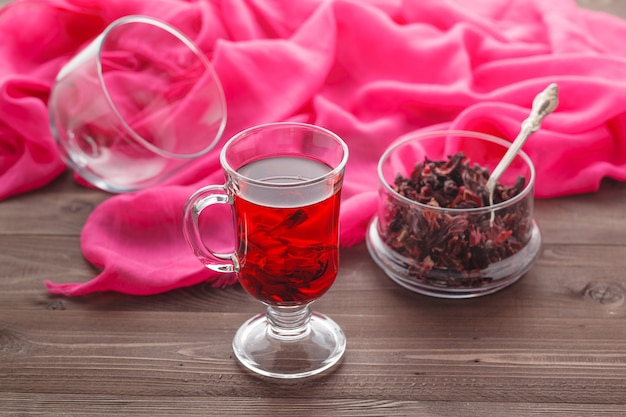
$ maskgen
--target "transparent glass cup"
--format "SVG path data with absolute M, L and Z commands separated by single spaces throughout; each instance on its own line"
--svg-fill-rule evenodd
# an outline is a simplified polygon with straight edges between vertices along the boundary
M 221 84 L 208 59 L 194 43 L 174 28 L 159 20 L 142 16 L 128 16 L 117 20 L 66 64 L 59 72 L 54 83 L 48 104 L 51 130 L 65 163 L 80 176 L 95 186 L 111 192 L 125 192 L 146 188 L 162 182 L 191 161 L 209 151 L 220 138 L 226 123 L 226 103 Z
M 380 158 L 378 169 L 380 197 L 378 211 L 370 223 L 366 237 L 367 247 L 372 257 L 393 281 L 414 292 L 444 298 L 469 298 L 493 293 L 514 283 L 530 269 L 541 253 L 541 233 L 533 217 L 535 172 L 531 159 L 521 150 L 499 180 L 504 187 L 519 184 L 520 191 L 511 198 L 493 205 L 464 208 L 448 208 L 414 201 L 399 193 L 395 187 L 396 178 L 400 175 L 405 178 L 410 177 L 415 165 L 425 161 L 444 161 L 458 152 L 463 152 L 470 165 L 477 164 L 491 172 L 506 152 L 511 143 L 491 135 L 467 131 L 436 131 L 410 136 L 391 146 Z M 474 178 L 468 177 L 459 185 L 471 189 Z
M 306 124 L 285 122 L 262 125 L 241 132 L 228 141 L 222 150 L 221 162 L 226 178 L 225 185 L 210 185 L 196 191 L 189 199 L 184 210 L 183 232 L 192 250 L 205 266 L 217 272 L 236 273 L 240 283 L 247 292 L 267 306 L 265 314 L 256 315 L 241 326 L 233 339 L 233 350 L 239 361 L 247 368 L 263 376 L 288 379 L 313 376 L 331 368 L 339 362 L 345 350 L 346 340 L 342 329 L 329 318 L 311 310 L 310 304 L 322 296 L 333 285 L 339 266 L 339 217 L 340 195 L 348 151 L 346 144 L 336 135 L 326 129 Z M 219 253 L 209 248 L 219 246 L 219 242 L 202 233 L 199 225 L 202 212 L 212 205 L 230 205 L 235 227 L 235 250 L 231 253 Z

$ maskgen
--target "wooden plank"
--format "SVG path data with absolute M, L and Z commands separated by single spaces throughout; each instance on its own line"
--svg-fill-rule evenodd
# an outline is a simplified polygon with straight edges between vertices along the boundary
M 32 392 L 85 395 L 103 393 L 119 396 L 178 396 L 311 398 L 322 395 L 326 398 L 373 398 L 408 401 L 438 401 L 543 402 L 623 404 L 626 400 L 626 353 L 623 348 L 624 330 L 621 322 L 616 320 L 611 325 L 601 319 L 580 319 L 575 329 L 568 319 L 498 319 L 460 326 L 444 317 L 429 317 L 417 322 L 412 331 L 402 325 L 393 325 L 393 317 L 340 315 L 336 317 L 347 330 L 349 349 L 343 364 L 335 373 L 313 380 L 297 382 L 280 391 L 274 383 L 244 373 L 233 359 L 230 344 L 234 329 L 246 318 L 247 314 L 183 313 L 117 312 L 53 311 L 45 316 L 34 313 L 3 320 L 0 330 L 3 360 L 0 366 L 0 392 Z
M 75 183 L 70 173 L 66 172 L 46 187 L 26 194 L 10 198 L 0 203 L 0 236 L 5 235 L 25 234 L 36 235 L 79 235 L 88 216 L 98 204 L 111 197 L 112 195 L 99 190 L 89 189 Z
M 472 300 L 441 300 L 414 294 L 397 286 L 370 259 L 363 244 L 342 252 L 342 265 L 336 282 L 327 295 L 316 305 L 343 313 L 364 311 L 413 316 L 429 309 L 477 308 L 487 314 L 506 316 L 523 314 L 527 316 L 562 316 L 564 310 L 573 317 L 585 317 L 624 316 L 623 294 L 626 282 L 622 272 L 626 267 L 626 257 L 622 256 L 624 248 L 616 246 L 548 245 L 534 268 L 511 287 L 491 296 Z M 46 292 L 43 281 L 47 279 L 59 282 L 84 282 L 94 277 L 100 272 L 81 257 L 78 237 L 50 237 L 15 236 L 8 238 L 0 236 L 0 301 L 4 307 L 15 309 L 30 309 L 60 303 L 65 307 L 136 310 L 147 309 L 161 309 L 189 311 L 229 311 L 234 304 L 251 311 L 257 303 L 237 286 L 229 289 L 212 289 L 207 284 L 190 287 L 151 297 L 136 297 L 117 294 L 99 294 L 76 298 L 53 297 Z M 622 298 L 594 301 L 587 292 L 604 284 L 610 284 L 623 291 Z M 24 297 L 30 299 L 31 303 L 25 303 Z
M 328 415 L 343 417 L 359 415 L 365 417 L 421 415 L 434 415 L 442 417 L 452 417 L 476 415 L 488 417 L 500 417 L 504 415 L 545 416 L 566 416 L 579 415 L 605 417 L 623 416 L 626 411 L 626 406 L 586 404 L 576 405 L 545 403 L 528 404 L 524 403 L 512 403 L 413 401 L 398 401 L 372 398 L 368 399 L 355 398 L 335 399 L 317 398 L 310 401 L 310 408 L 287 398 L 251 398 L 229 397 L 216 398 L 200 396 L 181 397 L 171 396 L 160 397 L 141 396 L 123 400 L 116 396 L 104 395 L 71 395 L 23 394 L 19 393 L 7 398 L 5 409 L 11 412 L 31 415 L 62 416 L 86 416 L 103 415 L 115 409 L 127 415 L 139 416 L 170 415 L 199 416 L 224 416 L 240 414 L 244 415 L 290 417 L 301 415 Z M 49 413 L 50 408 L 63 410 L 56 413 Z
M 543 242 L 548 243 L 572 244 L 577 243 L 608 245 L 626 245 L 626 222 L 623 207 L 626 207 L 626 183 L 607 180 L 602 183 L 601 191 L 597 193 L 580 195 L 544 200 L 536 200 L 535 205 L 535 216 L 542 232 Z

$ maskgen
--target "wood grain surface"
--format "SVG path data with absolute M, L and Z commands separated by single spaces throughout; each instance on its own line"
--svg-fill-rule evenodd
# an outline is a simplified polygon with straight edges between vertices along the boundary
M 441 300 L 414 294 L 396 286 L 374 264 L 363 245 L 343 251 L 341 272 L 333 288 L 315 306 L 338 321 L 348 336 L 348 350 L 343 364 L 333 373 L 308 381 L 287 384 L 262 379 L 244 372 L 233 357 L 230 344 L 237 326 L 262 308 L 238 287 L 219 290 L 200 285 L 150 297 L 135 297 L 111 293 L 69 298 L 48 295 L 42 283 L 44 279 L 63 281 L 88 280 L 98 272 L 80 256 L 79 233 L 90 211 L 108 195 L 76 185 L 68 174 L 44 189 L 4 201 L 0 209 L 0 415 L 105 415 L 120 411 L 125 415 L 410 415 L 424 413 L 428 415 L 622 415 L 626 413 L 626 311 L 624 306 L 626 257 L 626 184 L 606 181 L 599 193 L 536 202 L 536 216 L 544 235 L 545 251 L 535 267 L 515 285 L 496 294 L 472 300 Z
M 363 244 L 342 251 L 340 274 L 334 286 L 314 307 L 340 323 L 349 340 L 344 362 L 332 373 L 309 380 L 287 383 L 263 379 L 245 372 L 232 356 L 231 341 L 237 327 L 262 308 L 238 286 L 220 290 L 199 285 L 149 297 L 138 297 L 109 293 L 70 298 L 49 295 L 42 282 L 46 279 L 62 282 L 90 280 L 98 271 L 82 258 L 79 242 L 81 230 L 90 212 L 109 195 L 81 187 L 67 173 L 45 188 L 0 202 L 0 416 L 112 416 L 209 415 L 300 416 L 622 416 L 626 414 L 626 184 L 607 180 L 598 193 L 536 201 L 536 217 L 543 234 L 544 250 L 539 262 L 518 283 L 496 294 L 472 300 L 442 300 L 414 294 L 395 285 L 371 260 Z

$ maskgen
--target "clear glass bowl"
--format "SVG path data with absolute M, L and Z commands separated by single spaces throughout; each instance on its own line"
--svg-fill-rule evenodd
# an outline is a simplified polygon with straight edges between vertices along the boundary
M 380 197 L 378 211 L 370 223 L 366 237 L 367 247 L 373 259 L 394 282 L 414 292 L 444 298 L 467 298 L 493 293 L 515 282 L 530 269 L 541 253 L 541 235 L 533 216 L 535 170 L 529 157 L 521 150 L 498 182 L 505 186 L 519 185 L 515 195 L 507 200 L 483 207 L 449 208 L 413 201 L 395 190 L 394 184 L 398 175 L 409 178 L 416 164 L 427 160 L 442 161 L 459 152 L 463 153 L 471 165 L 477 164 L 491 172 L 509 147 L 509 142 L 487 134 L 465 131 L 435 131 L 411 136 L 399 141 L 387 150 L 380 159 L 378 167 Z M 523 185 L 519 184 L 520 177 L 524 179 Z

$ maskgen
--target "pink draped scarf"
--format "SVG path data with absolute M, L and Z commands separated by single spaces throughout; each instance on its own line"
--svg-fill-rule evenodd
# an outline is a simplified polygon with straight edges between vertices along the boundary
M 228 124 L 218 147 L 161 186 L 132 194 L 113 196 L 95 209 L 82 230 L 81 245 L 85 258 L 103 271 L 89 282 L 62 284 L 47 282 L 50 292 L 76 296 L 96 291 L 117 291 L 132 294 L 153 294 L 206 281 L 217 287 L 235 283 L 233 275 L 219 275 L 204 268 L 187 247 L 181 232 L 181 210 L 188 196 L 202 185 L 223 183 L 218 157 L 221 145 L 233 134 L 249 126 L 266 122 L 293 120 L 321 125 L 345 138 L 351 153 L 345 177 L 341 215 L 341 242 L 345 247 L 361 242 L 377 204 L 376 164 L 384 149 L 400 137 L 419 130 L 449 128 L 481 131 L 512 140 L 528 114 L 533 97 L 553 81 L 560 86 L 560 105 L 523 147 L 537 167 L 536 196 L 547 197 L 596 191 L 602 178 L 626 179 L 626 21 L 576 7 L 574 0 L 357 0 L 189 0 L 57 0 L 51 1 L 19 0 L 0 11 L 0 200 L 44 186 L 65 170 L 48 127 L 46 103 L 52 81 L 62 64 L 114 20 L 127 14 L 144 14 L 168 21 L 192 38 L 209 56 L 223 84 L 228 105 Z M 230 220 L 212 220 L 213 235 L 230 235 Z

